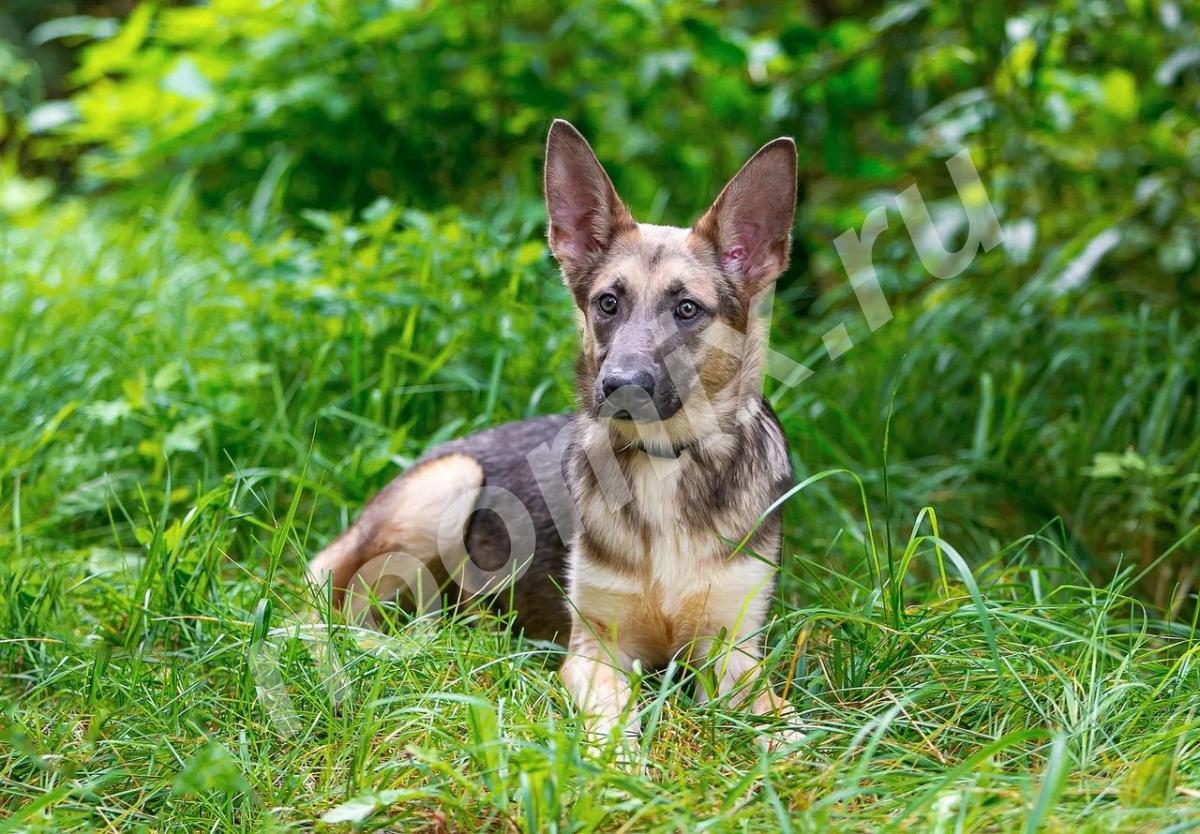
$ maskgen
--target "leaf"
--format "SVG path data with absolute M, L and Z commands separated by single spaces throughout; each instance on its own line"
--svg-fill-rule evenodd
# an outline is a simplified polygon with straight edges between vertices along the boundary
M 162 89 L 188 100 L 204 101 L 211 98 L 215 93 L 209 80 L 191 58 L 186 56 L 177 60 L 171 69 L 162 79 Z
M 1189 271 L 1196 262 L 1196 251 L 1192 233 L 1182 226 L 1176 226 L 1158 249 L 1157 260 L 1160 265 L 1166 272 L 1180 274 Z
M 1038 834 L 1047 815 L 1054 806 L 1062 792 L 1070 769 L 1070 761 L 1067 749 L 1067 736 L 1059 732 L 1053 740 L 1042 783 L 1033 807 L 1026 821 L 1025 834 Z
M 83 412 L 88 416 L 95 419 L 103 426 L 113 426 L 133 412 L 127 400 L 122 398 L 110 401 L 99 400 L 85 406 Z
M 1164 477 L 1171 474 L 1171 468 L 1148 461 L 1131 448 L 1121 454 L 1098 452 L 1094 454 L 1092 466 L 1084 468 L 1083 473 L 1094 479 L 1112 479 L 1131 478 L 1137 476 Z
M 683 21 L 682 27 L 696 42 L 699 49 L 703 55 L 724 66 L 731 67 L 742 67 L 746 64 L 747 55 L 744 49 L 721 34 L 717 28 L 703 20 L 693 17 Z
M 76 120 L 79 114 L 76 105 L 70 101 L 57 100 L 42 103 L 31 110 L 26 117 L 25 125 L 30 134 L 45 134 Z
M 130 377 L 122 381 L 121 385 L 122 391 L 130 407 L 135 410 L 140 410 L 145 408 L 147 404 L 146 380 L 144 371 L 140 371 L 138 375 Z
M 226 793 L 243 793 L 250 790 L 238 763 L 224 746 L 214 740 L 210 740 L 198 753 L 189 760 L 173 780 L 172 793 L 177 795 L 188 796 L 216 791 Z
M 544 243 L 540 240 L 526 241 L 517 249 L 515 257 L 515 262 L 518 267 L 525 267 L 542 260 L 545 256 L 547 251 Z
M 1134 763 L 1125 776 L 1121 783 L 1119 794 L 1122 805 L 1128 808 L 1149 807 L 1158 807 L 1167 803 L 1171 794 L 1173 775 L 1173 757 L 1165 753 L 1152 756 Z
M 175 451 L 194 452 L 200 448 L 201 437 L 211 426 L 211 417 L 203 415 L 177 423 L 166 436 L 163 445 L 164 452 L 168 455 Z
M 97 39 L 111 38 L 121 30 L 117 20 L 112 18 L 102 18 L 83 15 L 74 15 L 52 19 L 35 27 L 29 34 L 29 40 L 32 45 L 39 46 L 56 39 L 82 37 Z
M 817 30 L 802 24 L 794 24 L 783 29 L 780 33 L 778 38 L 780 46 L 787 55 L 798 56 L 812 51 L 818 46 L 821 40 L 821 33 Z
M 31 211 L 46 201 L 53 193 L 53 186 L 50 181 L 42 178 L 33 179 L 17 176 L 0 177 L 0 215 L 19 215 Z
M 145 40 L 150 28 L 150 24 L 157 9 L 154 3 L 147 2 L 135 7 L 118 35 L 110 39 L 91 46 L 84 53 L 81 65 L 76 75 L 79 82 L 85 83 L 94 81 L 106 75 L 123 70 L 134 57 Z
M 1002 72 L 997 75 L 996 88 L 999 93 L 1007 95 L 1015 88 L 1022 88 L 1028 86 L 1031 80 L 1033 64 L 1037 54 L 1037 46 L 1032 38 L 1024 38 L 1015 44 L 1009 52 L 1004 61 Z
M 161 392 L 168 390 L 183 377 L 183 370 L 181 364 L 177 361 L 169 361 L 160 366 L 152 378 L 152 386 L 156 391 Z
M 1110 69 L 1105 75 L 1102 84 L 1104 106 L 1107 111 L 1122 120 L 1131 121 L 1136 118 L 1138 111 L 1138 96 L 1136 80 L 1129 71 L 1118 68 Z
M 1121 231 L 1115 227 L 1111 227 L 1102 231 L 1089 241 L 1062 271 L 1054 285 L 1055 291 L 1060 294 L 1076 289 L 1086 282 L 1090 275 L 1106 254 L 1121 242 Z
M 359 794 L 325 813 L 320 819 L 327 823 L 361 823 L 380 810 L 384 809 L 414 792 L 407 790 L 395 789 L 380 791 L 370 791 Z

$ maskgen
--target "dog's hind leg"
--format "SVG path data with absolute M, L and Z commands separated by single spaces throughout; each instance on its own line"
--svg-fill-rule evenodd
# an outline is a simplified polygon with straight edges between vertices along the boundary
M 371 600 L 388 598 L 407 589 L 418 609 L 440 590 L 448 575 L 438 541 L 450 531 L 460 541 L 484 481 L 483 469 L 474 457 L 457 452 L 421 462 L 390 483 L 369 503 L 352 526 L 310 562 L 308 569 L 309 580 L 319 587 L 331 582 L 335 607 L 345 605 L 353 613 L 359 613 Z

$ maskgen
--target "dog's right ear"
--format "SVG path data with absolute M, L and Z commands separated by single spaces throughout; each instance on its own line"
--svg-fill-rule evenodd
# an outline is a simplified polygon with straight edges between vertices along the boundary
M 547 141 L 544 180 L 545 197 L 549 221 L 548 232 L 549 245 L 569 286 L 576 290 L 593 269 L 617 234 L 637 228 L 634 219 L 617 194 L 609 178 L 584 137 L 568 121 L 557 119 L 551 125 Z

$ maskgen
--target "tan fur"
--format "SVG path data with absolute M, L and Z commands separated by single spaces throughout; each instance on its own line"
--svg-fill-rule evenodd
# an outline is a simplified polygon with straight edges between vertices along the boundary
M 593 280 L 589 290 L 592 296 L 608 291 L 610 284 L 618 277 L 622 278 L 636 298 L 647 298 L 661 294 L 675 281 L 684 283 L 693 299 L 710 306 L 715 305 L 718 299 L 713 282 L 712 268 L 696 256 L 696 245 L 689 241 L 693 234 L 690 230 L 674 227 L 641 224 L 616 238 L 608 251 L 603 268 Z
M 700 366 L 699 378 L 705 392 L 710 398 L 718 396 L 734 382 L 741 370 L 743 364 L 728 353 L 715 349 L 710 349 L 706 353 Z
M 447 575 L 439 550 L 439 530 L 464 530 L 471 507 L 483 484 L 483 472 L 478 462 L 465 454 L 451 454 L 422 463 L 391 484 L 368 505 L 359 521 L 311 561 L 308 570 L 310 581 L 319 586 L 332 582 L 335 605 L 341 605 L 347 588 L 359 598 L 370 594 L 384 599 L 405 583 L 416 579 L 414 571 L 422 567 L 440 584 Z M 361 608 L 362 602 L 353 602 L 353 608 Z

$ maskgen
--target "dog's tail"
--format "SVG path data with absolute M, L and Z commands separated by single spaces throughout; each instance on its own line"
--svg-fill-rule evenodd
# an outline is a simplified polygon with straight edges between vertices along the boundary
M 433 591 L 427 587 L 418 592 L 417 584 L 430 578 L 440 586 L 447 576 L 438 542 L 452 532 L 460 542 L 484 481 L 484 471 L 475 457 L 457 452 L 422 461 L 389 484 L 370 502 L 353 525 L 331 544 L 314 557 L 308 567 L 309 580 L 317 587 L 332 583 L 334 606 L 341 606 L 350 590 L 352 603 L 356 595 L 385 599 L 405 585 L 417 595 Z

